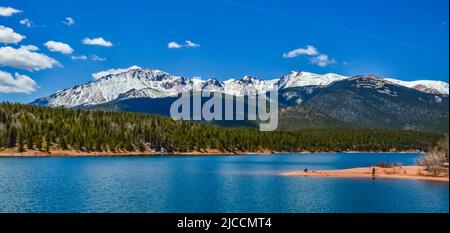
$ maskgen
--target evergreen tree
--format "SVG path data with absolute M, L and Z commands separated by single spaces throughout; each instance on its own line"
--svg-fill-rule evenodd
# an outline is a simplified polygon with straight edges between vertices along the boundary
M 58 141 L 59 141 L 59 145 L 60 149 L 65 150 L 69 149 L 68 148 L 67 142 L 66 141 L 66 137 L 62 136 L 64 137 L 60 137 Z
M 36 149 L 42 151 L 43 149 L 43 141 L 41 136 L 38 136 L 36 142 Z
M 50 152 L 51 144 L 50 138 L 48 134 L 47 134 L 45 138 L 44 151 L 46 152 Z
M 20 153 L 25 152 L 24 146 L 24 142 L 23 138 L 22 133 L 19 133 L 18 137 L 17 138 L 17 144 L 18 152 Z
M 146 150 L 145 144 L 141 141 L 138 143 L 138 150 L 141 152 L 145 152 Z
M 33 137 L 31 133 L 29 133 L 28 136 L 27 144 L 27 148 L 30 150 L 34 149 L 33 141 Z
M 8 133 L 9 138 L 8 147 L 10 148 L 14 148 L 16 147 L 17 135 L 17 131 L 15 127 L 14 127 L 10 128 L 10 129 Z

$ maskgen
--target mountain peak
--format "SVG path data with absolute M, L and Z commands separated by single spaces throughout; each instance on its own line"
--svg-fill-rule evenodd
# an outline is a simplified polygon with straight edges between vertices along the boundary
M 308 72 L 301 71 L 293 71 L 287 75 L 282 77 L 279 82 L 280 88 L 287 88 L 307 86 L 325 86 L 337 81 L 349 78 L 348 77 L 330 73 L 328 74 L 321 75 Z
M 384 80 L 384 79 L 379 77 L 375 75 L 369 74 L 371 75 L 358 75 L 350 77 L 349 80 Z
M 245 76 L 239 80 L 239 82 L 244 83 L 253 83 L 262 81 L 262 79 L 258 78 L 258 77 L 246 75 L 247 76 Z
M 93 77 L 97 80 L 103 79 L 118 78 L 122 78 L 127 77 L 131 78 L 148 77 L 158 77 L 162 78 L 170 76 L 170 74 L 160 70 L 145 69 L 135 65 L 128 68 L 120 69 L 122 68 L 116 69 L 111 69 L 92 74 Z

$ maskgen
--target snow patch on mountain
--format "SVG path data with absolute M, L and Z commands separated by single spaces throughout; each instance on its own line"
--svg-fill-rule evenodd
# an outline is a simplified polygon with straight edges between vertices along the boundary
M 224 93 L 228 95 L 240 96 L 249 95 L 254 95 L 266 93 L 272 90 L 277 87 L 278 79 L 270 80 L 263 80 L 259 78 L 250 76 L 246 76 L 241 79 L 235 81 L 234 79 L 224 82 Z
M 292 71 L 291 73 L 281 78 L 279 82 L 279 87 L 280 89 L 296 87 L 311 86 L 326 86 L 334 82 L 342 80 L 349 78 L 349 77 L 336 74 L 332 73 L 322 75 L 305 72 L 300 72 Z
M 117 74 L 129 71 L 129 70 L 133 70 L 142 69 L 142 68 L 136 65 L 135 65 L 125 69 L 118 68 L 120 69 L 111 69 L 95 73 L 92 74 L 92 77 L 96 80 L 97 80 L 103 77 L 113 74 Z
M 449 84 L 445 82 L 439 81 L 428 80 L 408 81 L 404 81 L 390 78 L 386 78 L 385 80 L 395 84 L 398 85 L 406 87 L 415 89 L 422 92 L 434 94 L 442 94 L 449 95 Z

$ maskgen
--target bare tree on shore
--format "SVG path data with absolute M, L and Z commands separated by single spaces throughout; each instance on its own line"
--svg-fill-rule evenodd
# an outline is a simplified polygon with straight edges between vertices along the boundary
M 443 173 L 448 175 L 449 171 L 448 169 L 449 167 L 449 139 L 447 135 L 446 137 L 440 140 L 433 150 L 425 154 L 421 161 L 418 163 L 421 165 L 426 166 L 426 170 L 430 172 L 435 176 L 439 176 Z

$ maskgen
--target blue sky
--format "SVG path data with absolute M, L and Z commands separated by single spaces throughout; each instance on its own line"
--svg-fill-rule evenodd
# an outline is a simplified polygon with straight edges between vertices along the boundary
M 417 0 L 403 1 L 381 0 L 376 1 L 332 0 L 303 1 L 295 0 L 266 1 L 248 0 L 194 0 L 190 1 L 94 0 L 62 1 L 50 0 L 0 0 L 0 25 L 25 38 L 16 43 L 0 43 L 0 73 L 3 77 L 17 73 L 22 76 L 9 77 L 15 80 L 15 90 L 7 92 L 26 92 L 17 89 L 23 84 L 16 79 L 22 77 L 24 85 L 31 84 L 23 75 L 35 82 L 34 91 L 30 89 L 25 93 L 6 93 L 0 78 L 0 101 L 28 102 L 62 89 L 93 80 L 92 73 L 113 68 L 125 68 L 135 65 L 147 68 L 163 70 L 172 74 L 187 76 L 215 77 L 222 80 L 241 77 L 248 74 L 267 79 L 277 78 L 293 70 L 299 70 L 320 73 L 332 72 L 347 75 L 372 74 L 406 80 L 430 79 L 448 82 L 449 72 L 449 51 L 448 0 Z M 5 47 L 12 47 L 14 54 L 19 51 L 19 46 L 33 45 L 40 50 L 28 49 L 30 53 L 43 55 L 51 60 L 39 61 L 32 67 L 19 63 L 33 60 L 17 61 L 18 57 L 1 58 Z M 44 44 L 50 41 L 61 42 L 69 46 L 74 51 L 69 51 L 57 46 L 57 51 L 51 51 Z M 104 42 L 110 42 L 113 46 L 89 45 L 82 43 L 85 38 L 92 39 L 103 38 Z M 168 47 L 169 42 L 176 42 L 181 47 L 177 49 Z M 10 7 L 21 12 L 12 13 L 5 7 Z M 187 46 L 187 40 L 200 46 Z M 87 60 L 72 60 L 85 55 Z M 73 19 L 73 23 L 68 23 L 67 17 Z

